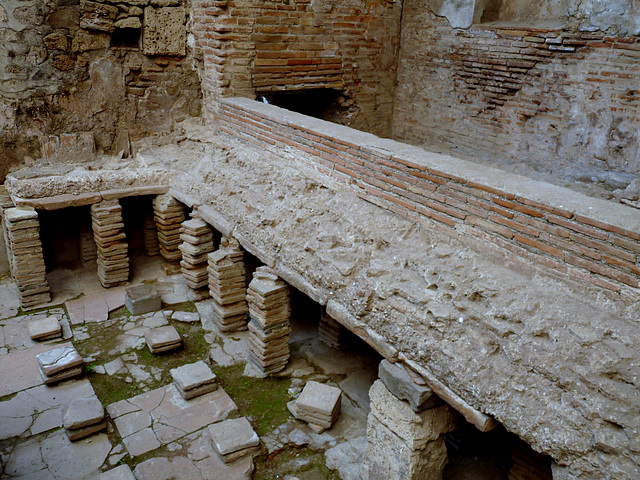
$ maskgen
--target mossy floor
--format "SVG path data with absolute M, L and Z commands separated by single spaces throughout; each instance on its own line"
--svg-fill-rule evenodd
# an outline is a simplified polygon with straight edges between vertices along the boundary
M 325 463 L 323 452 L 319 452 L 307 447 L 286 447 L 281 450 L 270 455 L 262 457 L 256 460 L 256 470 L 253 476 L 253 480 L 270 480 L 283 478 L 287 475 L 293 475 L 297 477 L 301 480 L 340 480 L 340 477 L 336 471 L 328 469 Z

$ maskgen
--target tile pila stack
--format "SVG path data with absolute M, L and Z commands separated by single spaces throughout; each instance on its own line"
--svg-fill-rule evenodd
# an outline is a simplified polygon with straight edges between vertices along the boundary
M 92 224 L 97 251 L 98 278 L 103 287 L 110 287 L 127 282 L 129 275 L 129 268 L 128 247 L 122 219 L 122 207 L 117 200 L 106 200 L 91 206 Z
M 214 250 L 213 237 L 213 233 L 210 226 L 200 218 L 194 218 L 182 223 L 180 239 L 184 242 L 178 247 L 182 253 L 181 271 L 186 280 L 189 287 L 193 289 L 198 289 L 204 287 L 208 284 L 207 259 L 207 255 Z
M 208 255 L 209 292 L 213 300 L 212 304 L 213 310 L 213 320 L 222 332 L 227 332 L 243 330 L 247 329 L 247 318 L 248 308 L 246 298 L 246 278 L 244 262 L 244 254 L 237 240 L 223 237 L 221 241 L 220 249 Z
M 38 215 L 35 209 L 28 207 L 7 208 L 4 212 L 4 223 L 5 236 L 9 253 L 11 272 L 18 287 L 22 307 L 27 308 L 50 302 L 49 284 L 46 278 L 46 271 L 39 231 Z
M 247 291 L 247 300 L 251 319 L 248 326 L 250 332 L 249 339 L 249 361 L 265 375 L 273 374 L 283 369 L 287 364 L 290 354 L 289 346 L 290 320 L 290 301 L 288 285 L 282 280 L 268 267 L 259 267 L 256 271 Z
M 181 258 L 181 253 L 179 247 L 181 243 L 180 234 L 181 225 L 185 220 L 185 213 L 183 205 L 168 194 L 163 194 L 155 197 L 153 201 L 154 217 L 158 233 L 159 247 L 160 253 L 167 261 L 179 261 Z
M 149 213 L 150 214 L 145 215 L 143 222 L 143 239 L 144 247 L 145 251 L 148 256 L 155 256 L 160 254 L 160 250 L 158 237 L 158 233 L 156 225 L 153 214 Z
M 91 226 L 87 223 L 83 222 L 80 226 L 80 232 L 79 236 L 80 244 L 80 258 L 84 266 L 85 265 L 97 259 L 97 248 Z
M 321 315 L 318 328 L 318 335 L 321 342 L 332 348 L 340 349 L 343 343 L 344 329 L 341 324 L 331 317 L 326 312 L 326 308 L 322 306 Z

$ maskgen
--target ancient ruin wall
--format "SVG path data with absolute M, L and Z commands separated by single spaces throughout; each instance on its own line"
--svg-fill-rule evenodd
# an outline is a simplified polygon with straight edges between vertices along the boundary
M 490 241 L 520 257 L 527 258 L 559 272 L 619 293 L 626 287 L 638 288 L 640 277 L 640 215 L 635 209 L 588 197 L 575 192 L 494 169 L 478 170 L 477 165 L 454 158 L 425 152 L 420 149 L 295 114 L 244 99 L 223 99 L 221 103 L 220 122 L 222 131 L 276 149 L 297 149 L 316 156 L 315 168 L 353 186 L 360 197 L 408 218 L 455 235 L 460 233 Z
M 107 2 L 48 2 L 41 0 L 8 0 L 0 6 L 0 138 L 0 178 L 4 178 L 9 167 L 22 161 L 25 155 L 35 158 L 41 157 L 39 136 L 91 131 L 98 149 L 107 152 L 117 151 L 116 138 L 121 130 L 133 138 L 169 130 L 176 119 L 189 115 L 197 115 L 200 110 L 200 88 L 192 57 L 187 45 L 188 14 L 189 4 L 179 0 L 130 0 Z
M 401 10 L 401 2 L 382 0 L 356 0 L 345 2 L 334 0 L 313 1 L 309 0 L 263 1 L 241 0 L 196 0 L 194 4 L 194 31 L 204 59 L 203 93 L 209 116 L 213 115 L 219 98 L 231 96 L 243 96 L 252 98 L 276 92 L 298 92 L 307 90 L 332 89 L 341 92 L 339 122 L 380 135 L 390 135 Z
M 516 7 L 524 2 L 496 2 L 505 4 L 492 23 L 475 23 L 469 28 L 452 28 L 447 18 L 434 15 L 429 0 L 405 0 L 404 7 L 393 138 L 466 158 L 481 158 L 490 163 L 520 168 L 524 165 L 533 170 L 587 180 L 603 171 L 640 175 L 638 130 L 640 126 L 640 97 L 637 86 L 640 80 L 637 64 L 640 58 L 640 40 L 637 36 L 638 13 L 625 1 L 598 7 L 592 2 L 582 2 L 580 8 L 567 6 L 554 12 L 564 12 L 551 28 L 548 14 L 542 22 Z

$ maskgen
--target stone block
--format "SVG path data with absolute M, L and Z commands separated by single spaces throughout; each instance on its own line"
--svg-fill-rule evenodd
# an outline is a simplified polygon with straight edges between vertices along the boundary
M 118 8 L 114 6 L 90 1 L 84 1 L 81 5 L 82 15 L 80 21 L 80 27 L 86 29 L 104 31 L 110 33 L 114 31 L 115 27 L 114 23 L 118 13 Z
M 441 400 L 436 396 L 430 388 L 416 384 L 403 366 L 399 364 L 394 364 L 384 359 L 379 365 L 378 374 L 380 379 L 391 393 L 402 400 L 407 400 L 414 411 L 417 412 L 442 404 Z
M 170 370 L 171 375 L 178 390 L 185 399 L 189 399 L 202 394 L 215 390 L 217 387 L 216 380 L 216 376 L 211 370 L 207 364 L 202 361 L 199 361 L 192 364 L 188 364 Z
M 62 328 L 56 316 L 49 316 L 43 319 L 39 319 L 29 322 L 27 326 L 30 338 L 34 340 L 42 341 L 62 337 Z
M 98 480 L 136 480 L 129 466 L 125 464 L 126 465 L 120 465 L 112 469 L 107 471 L 100 474 L 95 478 Z
M 423 448 L 428 443 L 436 440 L 443 434 L 453 430 L 455 426 L 455 413 L 448 405 L 444 405 L 423 411 L 419 413 L 414 412 L 407 401 L 399 399 L 389 391 L 381 380 L 376 380 L 372 386 L 369 393 L 371 404 L 371 414 L 403 440 L 406 445 L 413 449 Z
M 105 416 L 104 406 L 96 396 L 75 399 L 67 408 L 63 416 L 63 427 L 68 430 L 73 430 L 85 427 L 99 423 L 103 421 Z
M 162 326 L 164 327 L 155 328 L 149 331 L 145 336 L 146 342 L 152 353 L 161 353 L 178 348 L 181 344 L 181 338 L 179 334 L 173 326 Z
M 157 311 L 161 309 L 161 295 L 156 289 L 149 285 L 139 285 L 126 289 L 125 300 L 125 307 L 134 315 L 140 315 L 145 313 Z
M 412 449 L 397 435 L 377 419 L 374 414 L 369 414 L 367 424 L 367 446 L 363 463 L 360 472 L 361 480 L 417 480 L 442 478 L 442 474 L 448 460 L 446 447 L 443 439 L 426 443 L 422 448 Z
M 144 55 L 171 55 L 184 56 L 186 53 L 186 14 L 184 7 L 167 7 L 155 8 L 150 6 L 145 8 L 144 15 L 142 46 Z
M 38 364 L 44 374 L 48 376 L 51 376 L 83 365 L 83 359 L 73 347 L 64 347 L 41 353 L 36 356 Z
M 296 401 L 297 418 L 324 428 L 330 428 L 336 420 L 340 412 L 342 391 L 338 388 L 312 381 L 308 381 L 304 388 Z
M 208 429 L 216 452 L 221 456 L 227 455 L 253 447 L 259 446 L 260 439 L 251 426 L 249 422 L 244 416 L 240 418 L 226 420 L 209 426 Z
M 75 53 L 82 53 L 88 51 L 98 50 L 108 48 L 110 44 L 110 36 L 108 33 L 100 32 L 94 32 L 82 30 L 78 30 L 75 35 L 72 41 L 72 51 Z

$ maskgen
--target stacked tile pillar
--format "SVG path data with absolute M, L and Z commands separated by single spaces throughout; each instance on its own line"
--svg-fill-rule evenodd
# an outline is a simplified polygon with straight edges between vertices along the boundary
M 15 207 L 4 210 L 4 219 L 3 226 L 8 250 L 11 273 L 18 287 L 21 305 L 24 309 L 50 302 L 49 284 L 46 278 L 46 269 L 43 256 L 42 244 L 40 240 L 38 215 L 35 209 L 28 207 Z
M 209 291 L 212 298 L 213 319 L 218 328 L 223 332 L 229 332 L 247 329 L 247 318 L 248 308 L 246 298 L 246 277 L 243 251 L 239 244 L 236 240 L 223 237 L 219 249 L 208 256 Z
M 129 266 L 128 249 L 122 216 L 122 207 L 117 200 L 105 200 L 91 206 L 92 225 L 97 252 L 98 277 L 102 286 L 106 288 L 122 284 L 128 281 L 129 273 Z
M 320 341 L 330 347 L 338 349 L 341 348 L 343 340 L 344 328 L 341 324 L 327 314 L 325 306 L 321 308 L 321 314 L 318 329 L 318 334 Z
M 290 321 L 290 305 L 289 290 L 287 284 L 282 280 L 268 267 L 263 266 L 256 270 L 247 292 L 247 301 L 251 320 L 248 325 L 249 333 L 249 351 L 248 360 L 262 375 L 266 376 L 277 372 L 285 368 L 290 355 L 289 345 Z
M 160 253 L 158 233 L 153 213 L 149 213 L 145 215 L 143 222 L 143 242 L 145 251 L 148 256 L 154 256 Z
M 162 194 L 154 198 L 153 202 L 154 214 L 158 235 L 160 253 L 167 261 L 179 261 L 181 258 L 181 253 L 179 247 L 181 243 L 180 234 L 181 225 L 185 220 L 185 214 L 183 205 L 168 194 Z
M 447 405 L 442 403 L 428 388 L 416 385 L 402 367 L 383 362 L 388 370 L 372 386 L 370 390 L 371 411 L 367 421 L 367 447 L 360 473 L 362 480 L 370 480 L 382 478 L 389 480 L 403 480 L 440 479 L 448 460 L 446 447 L 444 441 L 444 434 L 455 429 L 455 412 Z
M 80 258 L 84 266 L 97 258 L 97 249 L 91 225 L 83 222 L 79 228 Z
M 204 221 L 198 218 L 194 218 L 182 223 L 180 239 L 183 241 L 179 248 L 182 254 L 181 269 L 182 274 L 185 278 L 189 287 L 193 289 L 198 289 L 208 285 L 208 271 L 207 273 L 208 262 L 207 255 L 214 250 L 213 237 L 213 233 L 211 227 Z

